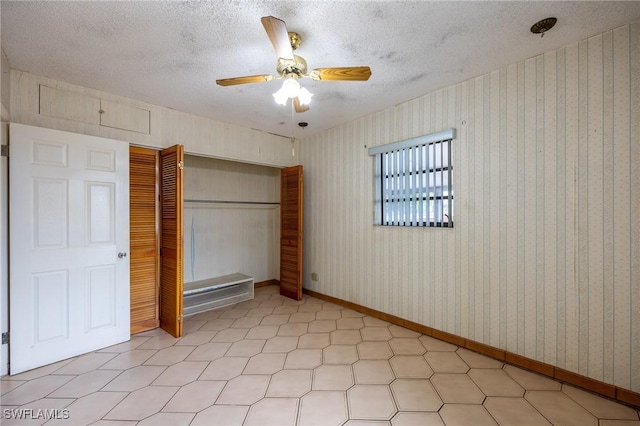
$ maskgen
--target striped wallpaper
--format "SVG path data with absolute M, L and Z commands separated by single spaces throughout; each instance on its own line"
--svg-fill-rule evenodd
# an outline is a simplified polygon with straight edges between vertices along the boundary
M 305 287 L 563 368 L 604 382 L 640 392 L 640 23 L 634 23 L 429 94 L 303 140 L 300 145 L 300 160 L 305 168 Z M 453 143 L 454 229 L 373 227 L 373 161 L 366 148 L 450 128 L 458 130 Z M 319 273 L 319 281 L 310 280 L 311 272 Z

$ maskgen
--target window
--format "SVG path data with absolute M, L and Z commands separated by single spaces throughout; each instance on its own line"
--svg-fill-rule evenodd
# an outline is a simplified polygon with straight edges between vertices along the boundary
M 375 156 L 375 186 L 376 224 L 390 226 L 453 227 L 452 213 L 453 209 L 451 143 L 456 134 L 453 128 L 444 131 L 377 147 L 369 148 L 369 155 Z

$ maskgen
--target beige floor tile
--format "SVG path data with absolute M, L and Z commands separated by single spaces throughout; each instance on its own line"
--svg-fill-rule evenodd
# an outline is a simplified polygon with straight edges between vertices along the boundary
M 74 376 L 54 375 L 49 375 L 34 379 L 11 391 L 2 396 L 2 405 L 11 406 L 20 406 L 45 397 L 57 389 L 74 379 Z
M 121 420 L 141 420 L 158 413 L 173 396 L 178 391 L 179 387 L 157 386 L 150 386 L 138 390 L 131 393 L 112 409 L 108 414 L 104 416 L 104 419 Z
M 285 353 L 290 352 L 296 349 L 298 345 L 298 337 L 283 337 L 277 336 L 267 340 L 263 348 L 262 353 Z
M 168 334 L 164 333 L 164 334 L 157 335 L 150 338 L 144 343 L 137 347 L 137 349 L 149 349 L 158 350 L 167 348 L 174 345 L 180 340 Z
M 58 369 L 52 374 L 69 375 L 78 375 L 86 373 L 96 369 L 107 363 L 109 361 L 117 356 L 117 353 L 89 353 L 89 354 L 81 356 L 68 363 L 59 369 Z
M 341 311 L 318 311 L 316 314 L 316 320 L 336 320 L 342 317 L 341 315 Z
M 262 317 L 255 316 L 251 317 L 242 317 L 237 319 L 231 324 L 230 328 L 243 328 L 248 329 L 260 325 L 263 319 Z
M 144 365 L 151 365 L 166 366 L 178 363 L 184 361 L 189 354 L 195 349 L 195 346 L 174 346 L 160 350 L 154 355 L 146 361 L 145 361 Z
M 463 348 L 459 348 L 456 352 L 470 368 L 503 368 L 503 363 L 499 361 L 494 359 L 477 353 Z
M 298 348 L 314 349 L 321 349 L 325 348 L 330 345 L 330 333 L 314 333 L 312 334 L 306 334 L 299 337 Z
M 276 336 L 279 328 L 279 326 L 258 326 L 254 327 L 249 331 L 245 337 L 245 339 L 268 339 Z
M 392 337 L 387 327 L 376 327 L 368 326 L 360 329 L 361 336 L 363 341 L 389 341 Z
M 298 312 L 303 313 L 316 313 L 322 310 L 322 304 L 304 304 L 300 306 L 299 305 Z
M 128 392 L 137 390 L 149 385 L 167 368 L 163 366 L 138 366 L 123 372 L 103 388 L 104 391 L 121 391 Z
M 259 340 L 241 340 L 232 344 L 225 356 L 236 357 L 249 357 L 257 354 L 261 352 L 267 340 Z
M 183 346 L 181 345 L 194 346 L 201 345 L 205 343 L 210 342 L 212 338 L 216 335 L 217 331 L 194 331 L 185 336 L 175 343 L 176 346 Z
M 107 370 L 124 370 L 141 365 L 158 352 L 155 350 L 137 349 L 127 352 L 121 353 L 100 367 L 100 369 Z
M 0 396 L 1 396 L 17 388 L 23 384 L 28 383 L 28 381 L 23 381 L 5 380 L 1 380 L 0 383 Z
M 345 391 L 354 385 L 354 379 L 351 365 L 322 365 L 314 370 L 312 390 L 332 390 Z
M 385 321 L 370 316 L 366 316 L 362 318 L 365 325 L 365 326 L 370 327 L 387 327 L 391 325 L 391 324 Z
M 445 426 L 440 416 L 436 413 L 425 413 L 403 412 L 399 412 L 391 421 L 392 426 Z
M 364 323 L 362 318 L 358 317 L 344 317 L 336 320 L 337 327 L 340 331 L 341 329 L 348 330 L 358 330 L 364 328 Z M 344 310 L 343 313 L 344 315 Z
M 69 418 L 65 420 L 53 421 L 49 421 L 48 424 L 82 425 L 89 425 L 99 420 L 110 411 L 128 395 L 126 392 L 97 392 L 78 399 L 67 407 L 69 414 Z
M 388 361 L 384 360 L 360 360 L 353 364 L 353 368 L 356 384 L 390 384 L 395 378 L 395 377 Z
M 322 364 L 322 349 L 297 349 L 288 353 L 286 358 L 285 367 L 287 369 L 312 369 Z
M 241 318 L 246 316 L 250 310 L 248 309 L 243 309 L 239 307 L 236 304 L 236 307 L 232 309 L 227 310 L 224 312 L 218 317 L 221 319 L 236 319 Z
M 388 342 L 392 350 L 395 355 L 422 355 L 427 351 L 417 338 L 393 338 Z
M 330 333 L 331 339 L 331 344 L 336 345 L 347 345 L 356 344 L 362 341 L 362 338 L 360 334 L 359 330 L 337 330 Z
M 640 426 L 640 421 L 620 420 L 600 420 L 599 425 L 600 426 Z
M 96 422 L 91 424 L 91 426 L 134 426 L 138 424 L 138 422 L 134 421 L 129 421 L 109 420 L 100 420 Z
M 538 426 L 551 425 L 535 408 L 522 398 L 500 397 L 487 397 L 483 405 L 496 421 L 502 426 Z
M 213 343 L 232 343 L 240 341 L 244 339 L 250 329 L 248 328 L 230 328 L 218 331 L 216 335 L 210 340 Z
M 240 375 L 244 369 L 249 360 L 249 357 L 222 357 L 224 358 L 217 359 L 211 362 L 208 367 L 204 370 L 199 379 L 200 380 L 228 380 Z
M 212 361 L 219 358 L 223 357 L 230 347 L 231 347 L 232 343 L 221 343 L 216 342 L 212 343 L 206 343 L 198 346 L 187 356 L 186 361 Z
M 308 323 L 288 323 L 282 325 L 279 327 L 278 336 L 294 336 L 298 337 L 303 335 L 303 334 L 307 333 Z
M 220 315 L 225 311 L 221 309 L 217 309 L 215 310 L 208 311 L 201 313 L 188 317 L 188 321 L 210 321 L 215 319 L 219 319 Z
M 524 389 L 515 381 L 502 369 L 478 369 L 472 368 L 467 374 L 481 390 L 486 396 L 513 396 L 522 397 L 524 394 Z
M 133 350 L 137 348 L 144 343 L 149 340 L 150 337 L 136 336 L 131 336 L 129 341 L 114 345 L 101 349 L 95 352 L 102 353 L 100 352 L 115 353 L 121 353 Z
M 59 388 L 50 394 L 49 397 L 58 398 L 78 398 L 90 394 L 99 390 L 121 373 L 120 371 L 112 370 L 94 370 L 76 377 Z
M 165 426 L 169 425 L 174 426 L 189 426 L 195 415 L 196 414 L 190 413 L 157 413 L 145 419 L 138 423 L 139 426 Z
M 298 398 L 265 398 L 251 406 L 243 426 L 266 426 L 270 425 L 279 426 L 295 426 L 298 412 Z
M 430 411 L 437 412 L 443 404 L 430 381 L 426 379 L 396 379 L 390 386 L 399 411 Z
M 264 317 L 272 314 L 274 309 L 275 308 L 267 308 L 259 307 L 257 308 L 252 309 L 245 315 L 248 317 Z
M 368 420 L 349 420 L 343 425 L 346 426 L 389 426 L 392 424 L 388 421 Z
M 271 377 L 267 375 L 242 375 L 230 380 L 226 385 L 215 404 L 222 405 L 250 405 L 255 403 L 265 396 L 266 391 Z
M 465 374 L 443 373 L 436 373 L 430 379 L 442 399 L 446 403 L 476 404 L 480 404 L 484 401 L 485 396 L 472 380 Z
M 259 307 L 264 308 L 274 308 L 282 305 L 283 304 L 283 300 L 277 299 L 271 299 L 261 302 L 260 301 Z
M 394 373 L 397 378 L 430 378 L 434 373 L 422 356 L 394 356 L 389 361 Z
M 562 390 L 567 395 L 595 416 L 601 418 L 613 420 L 639 420 L 637 411 L 629 407 L 604 398 L 568 385 L 563 385 Z
M 316 320 L 309 323 L 308 332 L 310 333 L 331 332 L 337 329 L 336 322 L 335 320 Z
M 503 370 L 521 386 L 526 390 L 560 390 L 561 387 L 560 383 L 547 377 L 509 365 L 505 365 Z
M 76 358 L 72 358 L 58 362 L 34 369 L 21 373 L 10 376 L 3 376 L 1 381 L 25 381 L 32 380 L 37 378 L 46 376 L 53 373 L 74 360 Z
M 279 306 L 275 308 L 274 309 L 272 315 L 289 315 L 298 312 L 298 307 L 296 306 Z M 264 317 L 267 318 L 268 316 Z
M 185 321 L 183 327 L 183 331 L 185 335 L 187 335 L 194 332 L 199 330 L 207 321 L 201 320 L 203 321 L 197 321 L 194 320 L 190 321 Z
M 366 315 L 360 312 L 353 310 L 344 308 L 341 312 L 343 318 L 364 318 Z
M 164 407 L 161 411 L 165 412 L 184 412 L 197 413 L 213 405 L 220 394 L 226 383 L 225 381 L 196 381 L 181 387 L 178 391 Z
M 322 305 L 322 310 L 331 311 L 342 311 L 344 308 L 342 306 L 329 302 L 327 302 L 321 301 Z
M 417 338 L 422 335 L 421 334 L 417 332 L 395 325 L 389 325 L 389 330 L 391 333 L 393 337 L 404 338 Z
M 356 385 L 347 391 L 347 395 L 350 418 L 359 419 L 390 419 L 396 414 L 396 407 L 389 387 L 385 385 Z
M 300 412 L 298 424 L 301 426 L 325 426 L 342 425 L 348 418 L 346 396 L 345 392 L 327 391 L 312 391 L 300 399 Z
M 392 350 L 387 342 L 363 342 L 357 345 L 358 354 L 360 359 L 374 359 L 385 360 L 391 358 L 393 354 Z
M 300 397 L 302 396 L 311 390 L 312 376 L 313 370 L 282 370 L 272 376 L 266 394 L 267 397 Z
M 564 393 L 560 391 L 527 391 L 524 398 L 533 406 L 547 419 L 554 424 L 561 424 L 565 426 L 586 426 L 597 425 L 598 421 L 595 417 L 576 402 Z
M 458 373 L 465 373 L 469 370 L 469 366 L 454 352 L 428 352 L 423 356 L 435 372 Z
M 201 374 L 208 365 L 208 362 L 190 361 L 185 361 L 169 366 L 151 385 L 164 386 L 183 386 L 198 379 Z
M 260 354 L 253 356 L 249 361 L 242 374 L 273 374 L 283 369 L 286 355 L 282 353 L 260 353 Z
M 308 323 L 316 320 L 316 316 L 315 312 L 302 312 L 298 312 L 290 315 L 289 322 L 290 323 Z
M 418 338 L 423 345 L 428 351 L 456 351 L 458 348 L 458 346 L 454 345 L 432 337 L 423 335 Z
M 260 324 L 261 325 L 269 326 L 273 325 L 277 325 L 278 326 L 287 323 L 289 319 L 290 315 L 288 314 L 272 314 L 274 315 L 269 315 L 262 318 Z M 253 318 L 255 317 L 250 317 Z
M 355 345 L 331 345 L 323 348 L 323 364 L 352 364 L 359 359 L 357 354 Z
M 480 405 L 456 404 L 446 404 L 440 409 L 439 413 L 441 417 L 446 425 L 462 425 L 485 426 L 499 426 L 484 407 Z
M 223 318 L 219 318 L 208 321 L 198 330 L 209 330 L 218 331 L 226 329 L 230 327 L 233 323 L 235 319 Z

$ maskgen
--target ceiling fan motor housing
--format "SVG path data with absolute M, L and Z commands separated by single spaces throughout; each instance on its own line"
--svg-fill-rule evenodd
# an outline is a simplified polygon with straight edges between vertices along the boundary
M 277 66 L 277 71 L 282 77 L 287 78 L 297 78 L 306 75 L 307 69 L 307 63 L 305 59 L 295 54 L 293 60 L 281 58 L 278 59 Z

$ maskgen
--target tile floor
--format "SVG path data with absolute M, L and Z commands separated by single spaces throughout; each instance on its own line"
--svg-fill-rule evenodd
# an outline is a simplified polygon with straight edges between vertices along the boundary
M 134 336 L 128 342 L 1 380 L 2 425 L 18 424 L 129 425 L 407 425 L 563 425 L 640 426 L 639 412 L 631 408 L 449 344 L 308 296 L 299 302 L 281 297 L 274 286 L 256 289 L 255 300 L 192 316 L 185 321 L 185 337 L 177 340 L 159 329 Z M 15 420 L 11 414 L 14 409 L 33 409 L 31 417 L 46 409 L 68 419 L 47 419 Z

